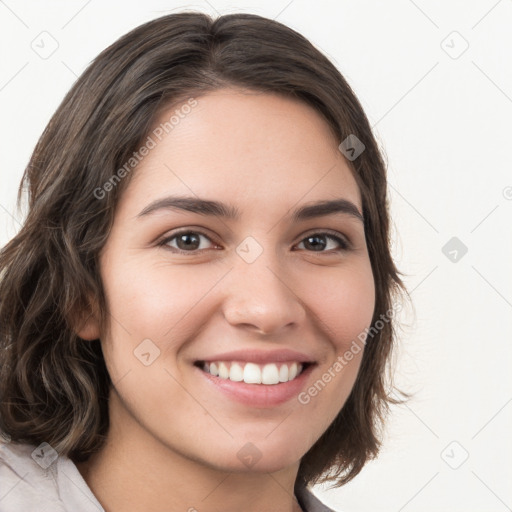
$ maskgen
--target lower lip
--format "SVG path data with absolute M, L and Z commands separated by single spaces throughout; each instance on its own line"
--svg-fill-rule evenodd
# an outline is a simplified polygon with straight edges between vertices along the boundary
M 290 381 L 273 385 L 255 384 L 248 384 L 244 382 L 238 382 L 220 378 L 212 375 L 196 367 L 197 370 L 207 381 L 211 385 L 231 399 L 239 403 L 255 407 L 266 408 L 277 406 L 284 403 L 297 396 L 304 387 L 307 379 L 315 365 L 311 364 L 297 377 Z

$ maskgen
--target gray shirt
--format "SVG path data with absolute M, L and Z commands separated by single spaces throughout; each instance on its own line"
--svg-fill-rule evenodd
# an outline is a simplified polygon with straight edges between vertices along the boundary
M 0 437 L 0 512 L 105 512 L 71 459 L 64 456 L 58 456 L 49 448 L 12 442 L 7 442 Z M 323 504 L 313 495 L 309 489 L 303 487 L 296 490 L 296 496 L 304 512 L 335 512 Z

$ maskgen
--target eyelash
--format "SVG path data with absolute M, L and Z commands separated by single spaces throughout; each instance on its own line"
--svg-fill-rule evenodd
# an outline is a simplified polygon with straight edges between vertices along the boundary
M 193 255 L 208 249 L 196 249 L 189 251 L 185 251 L 181 249 L 167 246 L 168 243 L 183 234 L 194 234 L 202 236 L 214 243 L 209 236 L 200 231 L 194 230 L 181 230 L 170 235 L 161 240 L 157 245 L 171 251 L 172 252 L 182 254 Z M 312 253 L 329 254 L 338 253 L 350 250 L 351 246 L 349 242 L 334 232 L 328 231 L 324 231 L 320 232 L 314 232 L 305 236 L 299 243 L 301 243 L 308 238 L 320 235 L 335 241 L 340 245 L 339 249 L 324 251 L 307 251 Z

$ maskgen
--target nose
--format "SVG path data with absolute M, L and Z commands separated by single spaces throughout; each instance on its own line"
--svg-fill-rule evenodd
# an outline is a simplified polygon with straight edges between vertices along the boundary
M 249 263 L 238 257 L 234 269 L 229 273 L 223 309 L 225 319 L 232 325 L 236 327 L 244 327 L 265 335 L 281 334 L 287 329 L 292 329 L 302 325 L 305 317 L 305 306 L 295 289 L 294 282 L 290 275 L 273 257 L 267 255 L 271 251 L 264 251 L 254 262 Z

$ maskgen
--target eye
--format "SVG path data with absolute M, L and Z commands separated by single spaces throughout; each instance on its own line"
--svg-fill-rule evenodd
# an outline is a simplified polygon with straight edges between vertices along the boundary
M 207 250 L 209 247 L 201 247 L 201 238 L 213 243 L 210 237 L 199 231 L 183 230 L 167 237 L 158 243 L 158 246 L 162 246 L 170 249 L 171 251 L 184 254 L 192 254 L 198 251 Z M 335 252 L 345 251 L 350 249 L 350 244 L 347 240 L 336 234 L 329 232 L 317 232 L 309 235 L 301 241 L 298 245 L 304 244 L 306 250 L 314 252 Z M 335 247 L 325 250 L 329 244 L 326 240 L 334 242 Z
M 174 234 L 162 240 L 158 245 L 168 247 L 175 252 L 184 253 L 192 253 L 199 250 L 205 250 L 204 246 L 201 249 L 201 238 L 211 241 L 209 237 L 201 232 L 188 230 L 184 230 Z M 176 238 L 177 247 L 173 247 L 171 244 Z
M 343 238 L 336 234 L 329 232 L 320 232 L 316 233 L 313 233 L 309 235 L 301 241 L 299 245 L 304 244 L 306 248 L 312 248 L 312 252 L 337 252 L 347 250 L 350 248 L 350 244 Z M 325 239 L 333 241 L 340 247 L 328 250 L 324 250 L 328 245 Z

